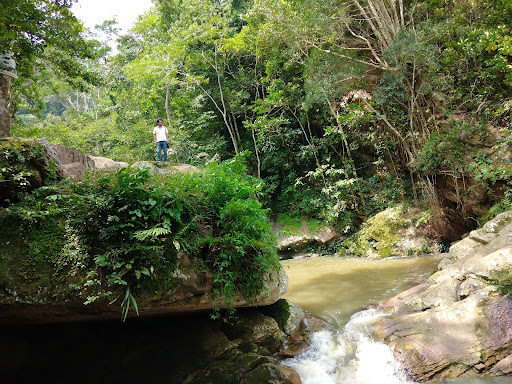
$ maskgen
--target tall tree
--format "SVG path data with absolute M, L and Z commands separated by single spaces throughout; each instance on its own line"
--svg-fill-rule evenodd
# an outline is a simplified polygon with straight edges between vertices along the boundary
M 33 84 L 34 78 L 40 71 L 42 67 L 51 67 L 73 85 L 84 89 L 84 81 L 92 79 L 78 59 L 92 56 L 92 52 L 82 34 L 84 30 L 80 21 L 71 13 L 70 8 L 74 0 L 10 0 L 0 2 L 0 55 L 12 57 L 16 63 L 19 78 L 11 83 L 6 75 L 0 74 L 0 137 L 10 136 L 11 123 L 16 110 L 16 98 L 19 93 Z

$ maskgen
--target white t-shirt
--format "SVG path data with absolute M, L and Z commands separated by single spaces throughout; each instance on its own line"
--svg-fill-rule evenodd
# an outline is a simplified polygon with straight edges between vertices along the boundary
M 153 134 L 156 135 L 156 141 L 158 142 L 163 141 L 167 141 L 167 135 L 168 131 L 166 127 L 165 126 L 161 126 L 161 127 L 156 126 L 153 130 Z

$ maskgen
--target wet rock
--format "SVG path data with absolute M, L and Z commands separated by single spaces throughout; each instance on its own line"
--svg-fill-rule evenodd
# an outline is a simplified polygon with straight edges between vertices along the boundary
M 302 384 L 300 377 L 296 371 L 288 367 L 274 364 L 267 363 L 259 366 L 252 371 L 242 376 L 242 384 L 260 384 L 264 383 L 273 384 Z
M 224 333 L 232 340 L 239 339 L 245 343 L 252 344 L 256 346 L 265 348 L 272 352 L 276 350 L 279 346 L 281 341 L 281 331 L 275 319 L 269 316 L 265 316 L 260 312 L 255 309 L 251 310 L 246 310 L 241 313 L 238 320 L 235 324 L 223 326 Z
M 487 284 L 495 272 L 512 268 L 512 211 L 498 216 L 493 220 L 461 242 L 452 246 L 447 256 L 450 261 L 441 264 L 443 269 L 434 274 L 423 283 L 381 303 L 381 307 L 392 314 L 376 322 L 373 327 L 374 336 L 384 341 L 394 349 L 396 357 L 411 379 L 420 382 L 437 379 L 473 376 L 479 374 L 487 374 L 498 375 L 510 372 L 510 359 L 500 363 L 512 350 L 512 300 L 495 294 L 494 287 Z
M 289 315 L 286 321 L 283 326 L 283 329 L 286 334 L 293 337 L 303 324 L 307 315 L 305 313 L 300 306 L 292 302 L 287 301 L 288 305 L 288 311 Z
M 212 383 L 235 384 L 239 384 L 242 376 L 250 372 L 263 364 L 271 364 L 275 362 L 270 356 L 263 356 L 253 353 L 244 354 L 239 352 L 237 353 L 233 353 L 215 361 L 204 368 L 188 376 L 183 382 L 183 384 L 197 384 Z
M 293 255 L 304 250 L 307 247 L 313 245 L 321 246 L 329 244 L 341 237 L 341 233 L 334 228 L 326 225 L 318 229 L 313 230 L 309 229 L 306 221 L 302 221 L 301 226 L 292 230 L 288 233 L 283 233 L 283 227 L 274 222 L 272 225 L 273 231 L 276 235 L 278 242 L 277 249 L 283 258 L 293 257 Z

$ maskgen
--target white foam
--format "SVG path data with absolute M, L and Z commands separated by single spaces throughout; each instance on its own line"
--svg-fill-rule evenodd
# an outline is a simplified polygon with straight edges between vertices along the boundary
M 305 352 L 291 359 L 284 360 L 284 364 L 290 366 L 299 373 L 303 384 L 413 384 L 408 382 L 395 361 L 392 350 L 384 343 L 374 341 L 371 336 L 370 328 L 374 321 L 383 315 L 372 309 L 354 315 L 346 326 L 337 332 L 325 331 L 318 332 L 313 335 L 311 345 Z

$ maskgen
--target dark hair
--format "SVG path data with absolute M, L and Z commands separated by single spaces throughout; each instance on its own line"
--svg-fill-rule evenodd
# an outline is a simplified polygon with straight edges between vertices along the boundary
M 156 121 L 156 123 L 157 125 L 159 121 L 162 121 L 162 124 L 164 122 L 162 118 L 158 118 Z

